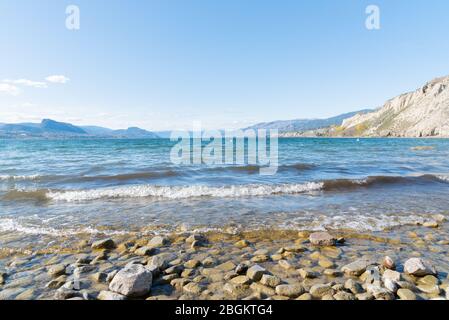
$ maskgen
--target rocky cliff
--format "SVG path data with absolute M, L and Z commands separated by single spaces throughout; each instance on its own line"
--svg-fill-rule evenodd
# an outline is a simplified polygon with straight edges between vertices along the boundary
M 386 102 L 384 106 L 372 112 L 364 114 L 358 114 L 343 121 L 342 125 L 330 128 L 324 135 L 337 136 L 354 136 L 407 137 L 449 137 L 449 76 L 430 81 L 421 88 L 413 92 L 407 93 L 394 98 Z

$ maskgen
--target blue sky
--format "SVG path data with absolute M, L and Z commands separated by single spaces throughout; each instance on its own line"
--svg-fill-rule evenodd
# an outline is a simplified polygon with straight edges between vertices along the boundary
M 386 100 L 406 91 L 411 91 L 435 77 L 449 74 L 448 0 L 390 0 L 384 1 L 328 0 L 301 1 L 233 0 L 76 0 L 66 1 L 44 0 L 0 0 L 0 122 L 38 121 L 46 117 L 78 124 L 93 124 L 119 128 L 135 125 L 152 130 L 191 128 L 193 121 L 201 121 L 204 128 L 227 128 L 244 127 L 255 122 L 285 119 L 326 117 L 363 108 L 380 106 Z M 365 8 L 371 4 L 379 5 L 381 15 L 381 29 L 372 31 L 365 29 Z M 79 5 L 81 30 L 71 31 L 65 27 L 66 5 Z

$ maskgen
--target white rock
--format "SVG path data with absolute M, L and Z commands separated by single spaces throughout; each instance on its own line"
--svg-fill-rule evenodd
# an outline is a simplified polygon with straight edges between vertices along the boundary
M 429 261 L 421 259 L 422 258 L 412 258 L 408 260 L 407 260 L 404 265 L 404 271 L 408 274 L 416 276 L 435 275 L 437 273 L 435 268 Z
M 112 291 L 124 295 L 128 297 L 138 297 L 143 296 L 149 293 L 151 288 L 152 282 L 152 273 L 143 266 L 139 264 L 133 264 L 127 266 L 123 269 L 118 272 L 110 283 L 109 288 Z

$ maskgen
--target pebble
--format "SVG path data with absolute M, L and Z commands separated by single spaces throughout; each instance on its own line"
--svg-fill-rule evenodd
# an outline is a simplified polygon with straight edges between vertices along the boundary
M 152 248 L 148 246 L 143 246 L 145 247 L 138 248 L 138 249 L 134 251 L 134 254 L 141 256 L 149 256 L 154 252 L 154 248 Z
M 221 270 L 224 271 L 228 271 L 235 270 L 236 266 L 233 261 L 228 261 L 226 262 L 221 264 L 216 267 L 216 268 Z
M 309 240 L 312 245 L 321 246 L 334 246 L 336 243 L 337 239 L 328 233 L 326 232 L 314 232 L 316 233 L 312 233 L 309 237 Z
M 308 268 L 302 268 L 298 270 L 298 271 L 300 275 L 303 279 L 311 279 L 316 278 L 320 275 L 318 273 Z
M 200 261 L 195 259 L 192 259 L 188 261 L 184 264 L 184 267 L 191 269 L 195 268 L 201 265 Z
M 404 271 L 408 274 L 416 276 L 418 276 L 435 275 L 436 273 L 435 267 L 432 265 L 426 260 L 419 258 L 411 258 L 406 261 L 404 265 Z
M 246 240 L 241 240 L 237 242 L 234 245 L 239 248 L 245 248 L 249 246 L 250 246 L 250 242 Z
M 286 285 L 278 285 L 275 290 L 277 294 L 281 296 L 285 296 L 291 298 L 295 298 L 305 293 L 305 289 L 299 284 L 293 285 L 284 284 Z
M 113 279 L 109 285 L 109 290 L 121 294 L 128 297 L 136 297 L 143 296 L 149 293 L 152 283 L 152 274 L 146 268 L 141 265 L 137 264 L 133 264 L 126 267 L 118 272 Z
M 253 282 L 250 286 L 251 289 L 259 293 L 263 294 L 267 296 L 272 296 L 276 294 L 276 293 L 274 289 L 263 285 L 259 283 Z
M 266 286 L 274 288 L 281 284 L 281 280 L 279 277 L 271 275 L 265 274 L 264 274 L 260 280 L 260 283 Z
M 237 276 L 231 279 L 230 282 L 236 285 L 247 285 L 251 283 L 251 279 L 248 277 L 244 275 L 239 275 L 241 276 Z
M 359 294 L 364 292 L 363 288 L 361 284 L 352 279 L 349 279 L 345 282 L 344 287 L 344 288 L 349 290 L 354 294 Z
M 397 282 L 401 280 L 401 274 L 399 272 L 388 269 L 386 270 L 385 270 L 382 276 L 382 277 L 384 280 L 389 279 L 395 282 Z
M 424 228 L 425 227 L 432 228 L 438 228 L 439 226 L 438 222 L 434 221 L 427 221 L 423 223 Z
M 305 293 L 301 295 L 295 300 L 312 300 L 313 298 L 311 294 L 309 293 Z
M 255 265 L 253 266 L 247 270 L 247 275 L 251 280 L 255 281 L 259 281 L 266 272 L 266 269 L 258 265 Z
M 371 264 L 370 263 L 367 259 L 359 259 L 342 267 L 342 271 L 351 276 L 359 276 L 366 271 L 367 267 Z
M 161 236 L 155 236 L 148 242 L 147 246 L 151 248 L 159 248 L 164 246 L 168 244 L 169 242 L 170 241 L 166 238 Z
M 293 269 L 294 269 L 293 265 L 289 262 L 286 260 L 282 260 L 278 261 L 279 266 L 284 269 L 286 270 Z
M 188 293 L 196 295 L 198 295 L 205 289 L 199 284 L 194 282 L 190 282 L 183 287 L 183 292 L 184 290 L 187 294 Z
M 396 268 L 396 264 L 392 258 L 388 256 L 384 257 L 382 264 L 385 268 L 392 270 L 395 270 Z
M 126 296 L 114 292 L 108 291 L 102 290 L 104 291 L 100 291 L 100 292 L 97 298 L 99 300 L 125 300 L 126 298 Z
M 355 298 L 354 294 L 342 291 L 340 291 L 333 295 L 333 298 L 336 300 L 356 300 L 356 296 Z
M 106 249 L 113 249 L 116 247 L 115 243 L 112 239 L 108 238 L 109 239 L 104 239 L 93 242 L 91 248 L 95 250 Z
M 54 265 L 49 268 L 48 271 L 48 275 L 50 275 L 52 277 L 58 277 L 65 274 L 66 270 L 66 266 L 61 264 L 57 264 L 59 265 Z
M 334 291 L 332 287 L 328 284 L 316 284 L 311 287 L 309 291 L 311 295 L 315 298 L 321 298 L 326 295 L 333 295 L 334 293 Z
M 400 288 L 396 293 L 401 300 L 416 300 L 416 294 L 414 294 L 412 290 L 406 289 L 404 289 Z

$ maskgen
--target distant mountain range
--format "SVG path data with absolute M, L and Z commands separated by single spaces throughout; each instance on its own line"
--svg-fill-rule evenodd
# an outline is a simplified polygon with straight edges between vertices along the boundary
M 343 114 L 329 118 L 323 119 L 301 119 L 291 120 L 277 121 L 261 123 L 251 126 L 245 129 L 277 129 L 280 134 L 286 133 L 299 132 L 303 132 L 311 130 L 315 130 L 325 128 L 332 126 L 337 126 L 342 125 L 343 121 L 354 116 L 358 114 L 363 114 L 373 111 L 370 109 L 365 109 L 357 111 Z
M 59 122 L 49 119 L 45 119 L 38 123 L 1 124 L 0 125 L 0 137 L 7 138 L 26 138 L 24 137 L 35 138 L 41 137 L 48 138 L 84 137 L 89 138 L 121 138 L 125 139 L 140 138 L 154 139 L 160 137 L 156 134 L 136 127 L 132 127 L 127 129 L 117 130 L 95 126 L 76 126 L 69 123 Z

